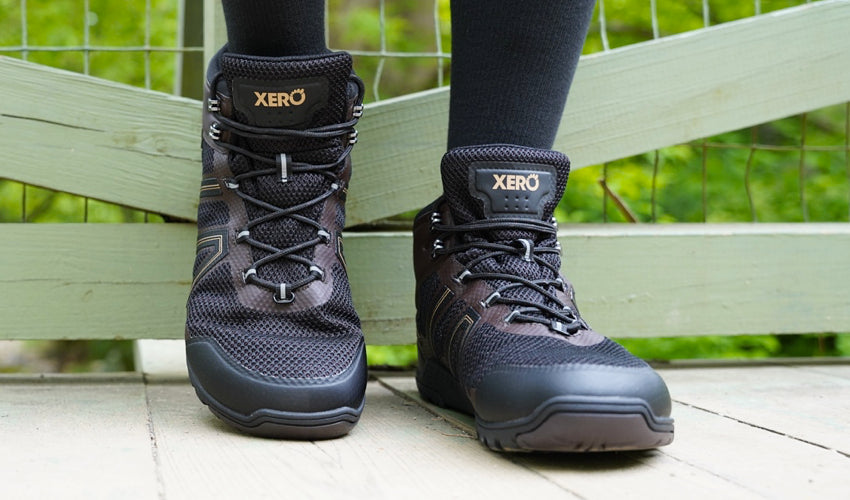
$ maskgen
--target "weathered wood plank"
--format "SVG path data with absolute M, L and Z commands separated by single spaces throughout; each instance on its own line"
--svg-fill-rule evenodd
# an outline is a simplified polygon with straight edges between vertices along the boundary
M 0 92 L 4 97 L 0 102 L 0 150 L 6 153 L 0 168 L 0 177 L 188 219 L 195 219 L 200 175 L 200 105 L 197 101 L 144 90 L 108 81 L 36 65 L 0 55 Z
M 185 304 L 191 279 L 196 230 L 189 224 L 2 224 L 0 228 L 0 296 L 4 297 L 0 309 L 4 321 L 1 335 L 5 338 L 48 339 L 81 338 L 179 338 L 185 318 Z
M 150 384 L 148 388 L 152 420 L 165 498 L 279 498 L 283 494 L 288 498 L 397 498 L 402 491 L 424 498 L 487 496 L 495 498 L 525 494 L 549 498 L 572 498 L 568 491 L 547 481 L 534 472 L 516 466 L 495 454 L 483 452 L 473 438 L 373 382 L 367 388 L 367 407 L 357 427 L 343 439 L 313 442 L 281 441 L 255 438 L 236 433 L 213 416 L 197 399 L 188 382 Z
M 847 457 L 838 453 L 805 443 L 765 430 L 684 405 L 676 404 L 673 409 L 676 420 L 676 440 L 668 449 L 661 451 L 673 458 L 712 473 L 762 498 L 812 498 L 841 496 L 846 487 L 846 480 L 850 464 Z M 798 386 L 798 391 L 806 389 Z
M 850 225 L 836 224 L 645 225 L 575 226 L 561 230 L 565 274 L 574 282 L 584 317 L 599 330 L 614 337 L 648 337 L 719 334 L 830 332 L 850 331 L 850 296 L 843 291 L 850 280 L 850 263 L 845 256 L 850 244 Z M 109 225 L 87 224 L 0 224 L 0 291 L 4 338 L 179 338 L 182 334 L 194 248 L 195 228 L 188 224 Z M 370 344 L 414 343 L 413 279 L 411 265 L 412 243 L 410 233 L 351 233 L 346 235 L 346 251 L 355 302 Z
M 583 498 L 645 497 L 662 493 L 664 497 L 675 498 L 830 497 L 842 490 L 849 464 L 846 456 L 759 428 L 760 418 L 756 415 L 752 424 L 743 424 L 714 413 L 675 402 L 673 412 L 676 423 L 676 440 L 669 446 L 650 452 L 589 455 L 520 455 L 509 457 L 517 465 L 536 471 L 554 483 L 566 487 Z M 396 377 L 380 377 L 381 382 L 453 423 L 466 432 L 474 434 L 474 421 L 470 418 L 423 402 L 419 397 L 412 378 Z M 789 405 L 793 405 L 805 385 L 796 383 L 794 377 L 785 377 L 784 382 L 797 388 L 789 392 L 777 386 L 763 392 L 774 397 L 785 397 Z M 715 383 L 720 386 L 735 377 L 737 373 L 733 368 Z M 673 381 L 671 388 L 675 396 L 688 382 Z M 688 369 L 661 371 L 669 382 L 671 373 L 688 373 Z
M 786 116 L 850 99 L 850 57 L 850 38 L 845 35 L 850 19 L 850 4 L 842 0 L 829 0 L 582 58 L 555 147 L 568 152 L 577 168 Z M 0 134 L 0 149 L 13 152 L 0 167 L 0 176 L 188 219 L 195 218 L 199 172 L 200 103 L 0 57 L 0 94 L 0 126 L 15 133 Z M 349 198 L 349 224 L 358 224 L 420 207 L 433 199 L 441 190 L 437 166 L 444 150 L 448 107 L 448 89 L 440 89 L 369 105 L 360 127 L 362 141 L 354 151 L 355 173 Z M 210 37 L 221 40 L 220 30 Z M 44 92 L 59 87 L 63 92 Z
M 135 370 L 143 375 L 147 382 L 163 380 L 188 380 L 184 339 L 139 339 L 134 342 Z
M 806 225 L 777 224 L 744 225 L 576 226 L 561 230 L 560 240 L 564 248 L 564 272 L 575 284 L 582 313 L 599 330 L 615 337 L 636 337 L 846 331 L 850 321 L 850 295 L 840 292 L 850 278 L 850 265 L 845 256 L 850 244 L 850 228 L 845 224 Z M 406 338 L 413 339 L 413 285 L 409 261 L 412 244 L 408 235 L 395 233 L 383 237 L 352 234 L 346 242 L 356 303 L 368 320 L 372 341 L 394 338 L 402 328 Z M 367 263 L 380 261 L 382 273 L 375 274 Z
M 159 497 L 159 485 L 148 425 L 145 387 L 139 374 L 103 377 L 55 376 L 37 377 L 0 376 L 0 440 L 4 449 L 0 456 L 0 475 L 3 479 L 3 498 L 155 499 Z
M 665 376 L 674 398 L 678 401 L 788 436 L 850 455 L 850 381 L 839 374 L 848 367 L 821 366 L 811 370 L 803 366 L 778 366 L 774 367 L 756 367 L 666 370 Z

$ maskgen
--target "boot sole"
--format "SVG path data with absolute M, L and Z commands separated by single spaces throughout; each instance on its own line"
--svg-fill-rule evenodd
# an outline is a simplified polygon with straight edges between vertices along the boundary
M 456 410 L 475 416 L 476 429 L 479 441 L 494 451 L 505 452 L 591 452 L 637 450 L 651 449 L 670 444 L 674 437 L 672 418 L 654 416 L 646 402 L 640 399 L 585 396 L 560 396 L 548 399 L 539 405 L 527 417 L 503 422 L 489 422 L 481 419 L 475 414 L 472 404 L 462 389 L 446 370 L 434 363 L 425 363 L 426 368 L 417 374 L 417 384 L 420 393 L 424 399 L 438 406 Z
M 365 405 L 365 397 L 357 408 L 341 407 L 336 409 L 310 413 L 289 412 L 265 408 L 256 410 L 247 415 L 235 411 L 220 403 L 205 391 L 190 369 L 189 372 L 190 380 L 200 401 L 207 406 L 214 415 L 229 425 L 247 434 L 262 437 L 301 440 L 322 440 L 340 437 L 349 433 L 358 422 Z
M 653 449 L 673 442 L 672 420 L 668 425 L 652 415 L 643 403 L 623 401 L 613 402 L 604 398 L 584 398 L 557 397 L 544 402 L 529 417 L 509 422 L 486 422 L 476 418 L 476 425 L 479 441 L 495 451 L 593 452 Z

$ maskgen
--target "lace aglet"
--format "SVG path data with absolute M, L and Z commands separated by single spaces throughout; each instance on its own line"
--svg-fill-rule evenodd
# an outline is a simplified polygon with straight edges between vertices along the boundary
M 287 183 L 289 179 L 291 172 L 291 156 L 284 153 L 277 155 L 276 162 L 279 173 L 279 179 L 281 183 Z

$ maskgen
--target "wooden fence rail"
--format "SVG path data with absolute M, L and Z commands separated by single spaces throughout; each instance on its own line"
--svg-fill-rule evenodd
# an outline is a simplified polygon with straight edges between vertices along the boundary
M 828 0 L 586 57 L 581 62 L 556 147 L 569 153 L 578 168 L 850 100 L 850 0 Z M 566 273 L 576 282 L 583 311 L 594 326 L 615 337 L 850 331 L 850 260 L 850 224 L 804 224 L 625 226 L 578 226 L 562 229 Z M 0 56 L 0 151 L 4 151 L 0 177 L 146 210 L 188 221 L 195 220 L 199 177 L 200 103 Z M 0 312 L 4 318 L 0 338 L 180 338 L 196 235 L 190 223 L 175 224 L 0 224 Z M 449 91 L 439 89 L 370 105 L 361 124 L 361 143 L 355 150 L 355 175 L 349 198 L 349 224 L 364 223 L 420 207 L 440 192 L 436 166 L 444 148 Z M 356 303 L 370 342 L 380 344 L 413 342 L 412 282 L 409 233 L 351 233 L 345 241 Z

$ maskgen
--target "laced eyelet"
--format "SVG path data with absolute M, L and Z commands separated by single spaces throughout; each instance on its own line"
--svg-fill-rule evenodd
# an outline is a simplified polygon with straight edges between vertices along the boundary
M 349 134 L 349 144 L 352 145 L 356 144 L 358 141 L 358 134 L 357 130 L 355 130 Z
M 440 213 L 438 212 L 432 212 L 430 218 L 430 229 L 432 232 L 435 231 L 435 225 L 438 224 L 442 223 L 442 217 Z
M 220 101 L 217 99 L 213 98 L 209 98 L 207 101 L 207 110 L 210 112 L 218 112 L 221 110 L 220 105 Z
M 463 284 L 463 280 L 472 273 L 468 270 L 463 270 L 461 273 L 451 279 L 459 284 Z
M 244 285 L 245 284 L 250 284 L 249 280 L 252 276 L 256 276 L 257 272 L 255 268 L 250 268 L 242 272 L 242 277 Z
M 361 118 L 364 112 L 364 107 L 361 103 L 361 105 L 356 105 L 353 107 L 353 111 L 352 116 L 355 118 Z
M 250 236 L 250 231 L 246 229 L 239 231 L 237 235 L 236 236 L 236 241 L 237 243 L 241 243 L 247 240 Z
M 504 318 L 504 322 L 509 323 L 511 323 L 517 315 L 521 314 L 518 310 L 514 310 Z
M 431 258 L 434 259 L 437 257 L 437 252 L 440 251 L 444 250 L 444 244 L 442 240 L 440 239 L 435 239 L 432 248 L 431 254 Z
M 577 319 L 568 323 L 564 323 L 560 321 L 554 319 L 549 323 L 549 328 L 554 331 L 561 333 L 565 335 L 572 335 L 576 333 L 581 329 L 584 324 L 582 320 Z
M 500 293 L 498 292 L 493 292 L 493 293 L 483 300 L 484 301 L 479 302 L 482 307 L 486 308 L 490 307 L 491 303 L 495 300 L 501 297 Z
M 328 231 L 324 229 L 320 229 L 317 233 L 319 238 L 321 239 L 324 244 L 329 244 L 331 240 L 331 235 Z
M 522 260 L 529 262 L 533 262 L 533 252 L 534 246 L 532 241 L 527 239 L 518 239 L 517 242 L 523 247 Z
M 215 141 L 216 141 L 220 140 L 221 136 L 221 129 L 219 128 L 217 123 L 212 123 L 209 127 L 208 134 L 211 139 Z
M 557 285 L 562 292 L 567 293 L 567 287 L 565 281 L 559 276 L 555 281 Z
M 309 269 L 309 273 L 316 275 L 320 281 L 324 281 L 325 274 L 323 270 L 319 267 L 315 265 L 311 265 Z
M 292 303 L 295 299 L 294 291 L 288 290 L 288 285 L 285 283 L 281 283 L 276 291 L 273 298 L 276 303 L 281 304 L 287 304 Z
M 235 190 L 239 189 L 240 185 L 239 184 L 235 179 L 229 178 L 228 179 L 224 179 L 224 186 L 231 190 Z

